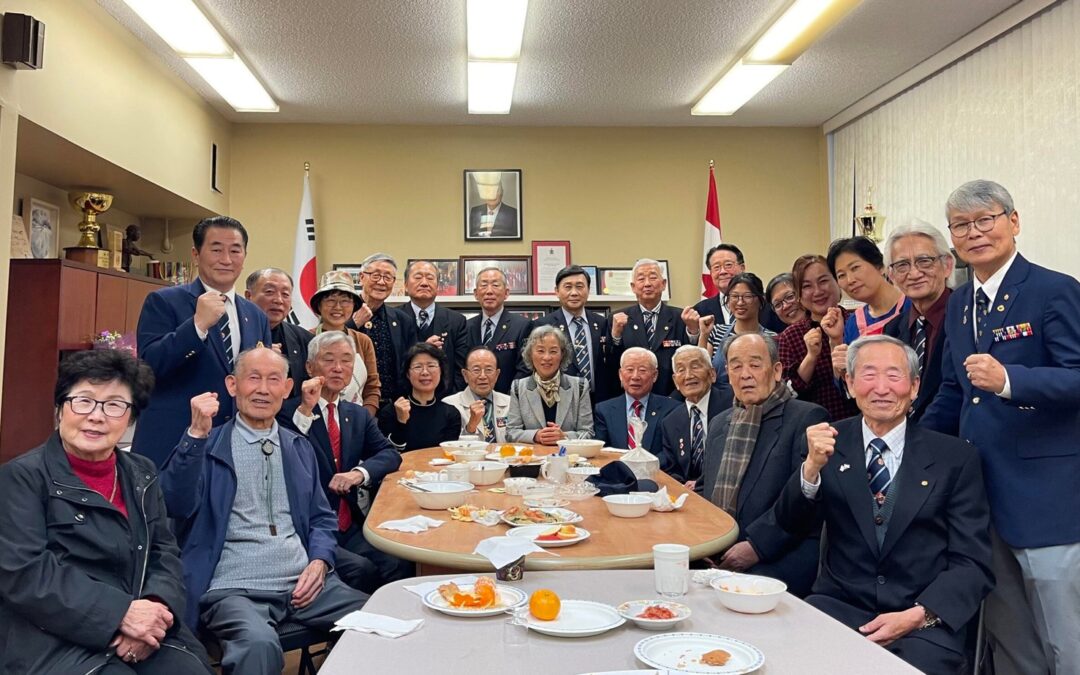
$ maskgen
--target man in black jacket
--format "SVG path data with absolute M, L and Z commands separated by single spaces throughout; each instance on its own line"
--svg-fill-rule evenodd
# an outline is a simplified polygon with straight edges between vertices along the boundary
M 274 349 L 286 357 L 289 363 L 289 376 L 293 381 L 293 389 L 286 401 L 286 406 L 300 398 L 302 384 L 306 377 L 305 364 L 307 357 L 307 346 L 313 336 L 309 331 L 300 326 L 286 321 L 292 307 L 293 280 L 289 274 L 279 268 L 269 267 L 254 271 L 247 277 L 245 297 L 259 307 L 266 315 L 269 322 Z
M 438 271 L 431 262 L 415 259 L 405 269 L 405 287 L 411 301 L 399 307 L 411 324 L 410 329 L 415 335 L 415 342 L 428 342 L 443 350 L 446 356 L 448 369 L 448 381 L 443 383 L 444 394 L 451 394 L 463 390 L 466 386 L 462 373 L 469 348 L 465 316 L 455 310 L 437 306 L 435 300 L 438 288 Z
M 500 393 L 508 394 L 513 380 L 530 375 L 521 357 L 521 351 L 532 328 L 532 322 L 522 315 L 506 310 L 504 303 L 509 296 L 509 290 L 504 273 L 498 267 L 487 267 L 477 274 L 474 295 L 482 311 L 466 322 L 468 351 L 477 346 L 487 347 L 495 354 L 500 377 L 493 388 Z

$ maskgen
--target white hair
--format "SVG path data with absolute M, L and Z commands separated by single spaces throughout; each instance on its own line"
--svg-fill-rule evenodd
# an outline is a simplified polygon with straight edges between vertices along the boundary
M 656 266 L 660 274 L 660 276 L 666 280 L 664 269 L 660 262 L 656 260 L 647 258 L 640 258 L 634 264 L 632 270 L 632 276 L 636 276 L 637 268 L 644 266 Z
M 655 353 L 647 349 L 640 347 L 630 347 L 623 352 L 620 358 L 620 368 L 624 365 L 628 356 L 645 355 L 653 368 L 658 370 L 658 361 Z
M 942 232 L 938 228 L 927 222 L 917 218 L 913 218 L 906 223 L 892 230 L 887 239 L 884 249 L 884 264 L 887 269 L 893 261 L 892 250 L 895 243 L 901 239 L 911 236 L 921 236 L 931 240 L 938 256 L 951 255 L 951 249 Z
M 686 344 L 677 348 L 671 360 L 672 366 L 674 368 L 678 357 L 685 354 L 695 355 L 704 360 L 706 364 L 711 364 L 711 357 L 706 349 L 697 345 Z
M 909 370 L 909 375 L 912 382 L 920 377 L 920 365 L 918 357 L 912 347 L 894 337 L 881 334 L 863 336 L 857 339 L 849 345 L 846 355 L 846 368 L 848 373 L 854 375 L 857 358 L 862 348 L 871 344 L 886 344 L 893 345 L 902 349 L 905 355 Z
M 336 344 L 343 343 L 348 344 L 354 356 L 356 352 L 355 341 L 351 336 L 342 331 L 333 330 L 321 332 L 310 341 L 307 347 L 308 354 L 307 359 L 307 363 L 315 363 L 320 353 L 324 350 Z

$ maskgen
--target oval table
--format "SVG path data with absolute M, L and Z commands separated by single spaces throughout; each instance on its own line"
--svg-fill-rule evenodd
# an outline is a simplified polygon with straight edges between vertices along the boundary
M 653 567 L 652 546 L 659 543 L 675 543 L 689 546 L 692 561 L 727 550 L 736 540 L 739 528 L 727 513 L 692 492 L 663 472 L 658 472 L 656 482 L 675 497 L 688 492 L 689 496 L 681 510 L 667 512 L 650 511 L 645 517 L 629 519 L 611 516 L 599 496 L 573 502 L 566 507 L 584 516 L 580 525 L 590 532 L 590 538 L 578 544 L 552 549 L 558 556 L 536 553 L 527 556 L 525 563 L 527 570 L 644 569 Z M 443 456 L 440 448 L 404 452 L 400 470 L 384 479 L 364 524 L 364 535 L 371 545 L 387 553 L 418 563 L 420 575 L 448 570 L 491 571 L 491 562 L 472 553 L 478 542 L 489 537 L 504 535 L 510 527 L 502 523 L 489 527 L 477 523 L 453 521 L 448 512 L 421 509 L 406 488 L 397 482 L 407 470 L 422 471 L 439 470 L 429 464 L 431 459 Z M 502 486 L 501 481 L 493 485 L 477 487 L 478 492 L 470 496 L 469 503 L 490 508 L 503 509 L 522 504 L 522 498 L 488 491 Z M 384 521 L 407 518 L 419 514 L 445 521 L 442 526 L 419 533 L 409 533 L 377 528 Z M 617 459 L 618 455 L 603 453 L 589 462 L 598 467 Z M 536 455 L 550 454 L 552 448 L 536 445 Z

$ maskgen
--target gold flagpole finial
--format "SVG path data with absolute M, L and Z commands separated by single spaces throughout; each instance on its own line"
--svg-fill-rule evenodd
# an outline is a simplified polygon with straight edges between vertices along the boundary
M 714 168 L 714 162 L 711 158 L 709 161 L 709 164 L 710 168 Z
M 309 162 L 305 162 L 304 164 L 304 168 L 305 172 L 309 172 L 310 170 L 310 164 Z

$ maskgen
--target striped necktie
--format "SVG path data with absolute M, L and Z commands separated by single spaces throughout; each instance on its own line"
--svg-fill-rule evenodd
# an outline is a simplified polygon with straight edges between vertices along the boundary
M 483 419 L 485 440 L 489 443 L 496 442 L 495 425 L 493 415 L 493 403 L 490 397 L 484 400 L 484 406 L 485 410 Z
M 921 316 L 916 319 L 912 336 L 912 345 L 920 365 L 920 373 L 925 369 L 926 347 L 926 326 L 925 317 Z
M 221 336 L 228 368 L 229 372 L 232 372 L 234 365 L 234 357 L 231 330 L 228 311 L 226 311 L 219 321 L 218 326 Z M 228 304 L 228 299 L 225 303 Z
M 643 406 L 640 400 L 634 400 L 631 407 L 632 415 L 638 419 L 642 419 L 643 415 Z M 628 449 L 632 450 L 638 447 L 637 439 L 635 439 L 633 428 L 628 422 L 627 428 L 628 440 Z
M 889 449 L 885 441 L 880 438 L 875 438 L 870 441 L 869 448 L 871 454 L 867 469 L 867 473 L 870 491 L 879 506 L 883 504 L 892 481 L 892 477 L 883 457 L 883 453 Z
M 573 341 L 575 361 L 579 375 L 584 378 L 591 380 L 591 367 L 589 359 L 589 355 L 588 346 L 585 333 L 586 329 L 585 322 L 582 317 L 575 317 L 572 322 L 574 327 L 573 336 Z
M 482 339 L 482 344 L 487 345 L 491 342 L 494 332 L 494 323 L 491 318 L 487 318 L 484 324 L 484 333 Z
M 704 427 L 701 410 L 697 405 L 691 405 L 692 418 L 691 429 L 691 442 L 692 454 L 689 474 L 692 476 L 699 476 L 701 472 L 702 463 L 705 446 L 705 436 Z
M 418 313 L 418 327 L 421 332 L 426 329 L 429 323 L 429 314 L 426 309 L 421 309 Z
M 976 306 L 976 319 L 977 333 L 976 346 L 982 337 L 987 325 L 987 322 L 990 309 L 990 299 L 981 287 L 975 294 Z
M 652 345 L 656 332 L 656 318 L 657 312 L 645 310 L 643 313 L 649 344 Z

